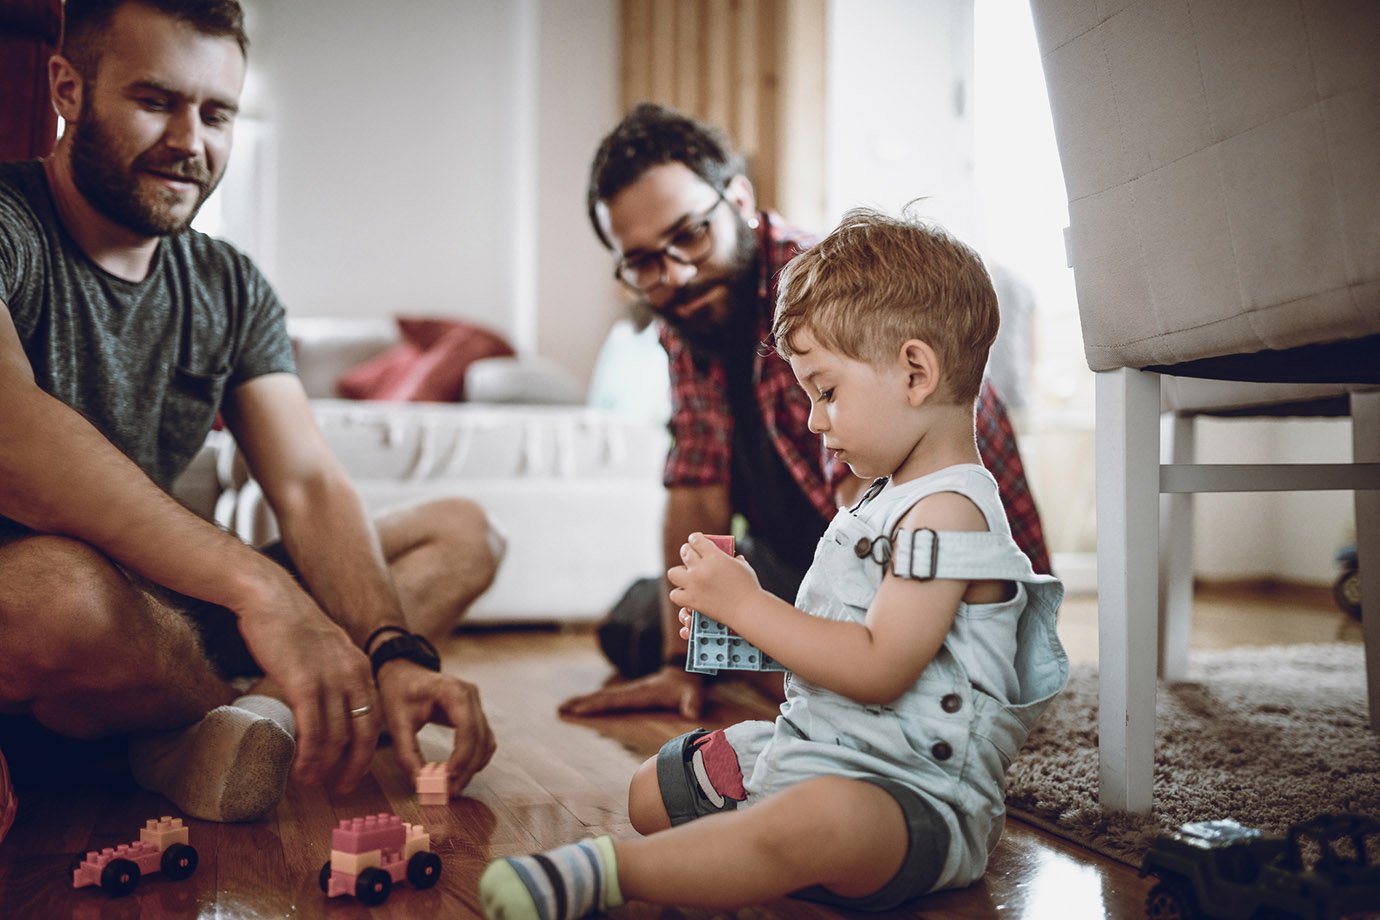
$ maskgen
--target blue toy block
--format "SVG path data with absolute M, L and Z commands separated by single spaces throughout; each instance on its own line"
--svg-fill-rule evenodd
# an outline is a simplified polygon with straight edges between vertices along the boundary
M 712 675 L 722 669 L 756 671 L 786 671 L 785 667 L 721 623 L 697 611 L 692 611 L 691 633 L 687 650 L 686 671 Z
M 711 675 L 716 674 L 721 669 L 759 671 L 785 671 L 786 669 L 726 626 L 693 609 L 686 666 L 687 671 Z M 705 535 L 730 557 L 736 553 L 735 538 L 727 535 Z

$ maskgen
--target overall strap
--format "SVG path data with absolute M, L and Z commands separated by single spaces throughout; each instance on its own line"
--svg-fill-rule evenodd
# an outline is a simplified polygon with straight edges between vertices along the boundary
M 886 566 L 887 559 L 878 557 L 889 556 L 891 570 L 897 577 L 924 580 L 938 578 L 967 580 L 992 579 L 1024 581 L 1044 580 L 1034 574 L 1028 559 L 1007 534 L 988 531 L 959 531 L 937 532 L 927 527 L 915 530 L 898 530 L 892 539 L 882 538 L 874 539 L 866 554 Z

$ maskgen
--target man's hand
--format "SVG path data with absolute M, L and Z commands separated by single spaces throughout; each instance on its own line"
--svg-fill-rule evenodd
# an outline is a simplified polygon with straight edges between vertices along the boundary
M 685 719 L 697 719 L 702 712 L 704 697 L 704 681 L 699 675 L 688 673 L 681 668 L 669 665 L 654 673 L 632 681 L 610 685 L 594 692 L 569 699 L 559 707 L 560 714 L 570 716 L 590 716 L 621 712 L 663 710 L 675 711 Z
M 270 572 L 266 597 L 251 609 L 237 609 L 239 629 L 252 655 L 281 693 L 296 722 L 298 738 L 293 773 L 300 782 L 320 784 L 333 774 L 336 791 L 351 791 L 369 768 L 381 725 L 369 662 L 341 628 L 328 618 L 282 569 L 265 559 Z M 363 715 L 351 716 L 351 711 L 369 707 Z
M 410 777 L 415 777 L 425 762 L 416 735 L 425 724 L 432 721 L 454 727 L 454 745 L 447 763 L 448 792 L 456 797 L 474 776 L 489 762 L 496 748 L 495 740 L 481 707 L 478 688 L 451 675 L 434 672 L 404 658 L 384 663 L 378 674 L 383 717 L 393 741 L 397 758 Z
M 742 557 L 732 558 L 701 533 L 693 533 L 679 551 L 682 564 L 669 570 L 666 577 L 675 586 L 669 596 L 673 605 L 687 609 L 696 609 L 733 629 L 734 614 L 749 598 L 762 591 L 755 573 Z

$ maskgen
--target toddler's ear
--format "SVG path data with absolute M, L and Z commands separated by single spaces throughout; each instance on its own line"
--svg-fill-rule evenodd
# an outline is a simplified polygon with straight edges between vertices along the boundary
M 901 346 L 899 360 L 907 378 L 908 400 L 913 407 L 921 406 L 938 387 L 939 383 L 940 368 L 937 356 L 931 346 L 922 340 L 910 339 Z

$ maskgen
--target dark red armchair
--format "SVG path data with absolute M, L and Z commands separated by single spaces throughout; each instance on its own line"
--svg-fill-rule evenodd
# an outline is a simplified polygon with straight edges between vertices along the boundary
M 56 50 L 60 36 L 62 17 L 62 0 L 0 0 L 0 162 L 28 159 L 48 155 L 56 139 L 57 117 L 50 100 L 47 75 L 47 61 Z

